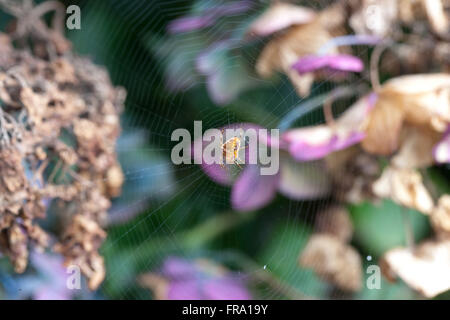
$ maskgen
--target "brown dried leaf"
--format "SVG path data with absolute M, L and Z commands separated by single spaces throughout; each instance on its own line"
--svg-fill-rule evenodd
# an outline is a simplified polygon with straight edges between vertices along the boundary
M 310 238 L 299 259 L 300 265 L 307 268 L 312 268 L 319 276 L 332 283 L 344 290 L 351 291 L 357 291 L 361 289 L 362 285 L 362 265 L 360 256 L 354 248 L 342 242 L 337 238 L 331 235 L 323 234 L 313 234 Z

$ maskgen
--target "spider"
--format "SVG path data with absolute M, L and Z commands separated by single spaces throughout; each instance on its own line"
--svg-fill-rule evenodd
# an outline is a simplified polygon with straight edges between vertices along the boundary
M 225 161 L 219 165 L 223 168 L 225 167 L 225 164 L 229 164 L 233 163 L 237 165 L 241 170 L 242 168 L 238 161 L 242 159 L 239 158 L 239 151 L 243 149 L 247 148 L 247 146 L 241 147 L 242 136 L 244 131 L 241 129 L 239 136 L 233 137 L 227 140 L 223 144 L 224 129 L 221 129 L 222 133 L 220 142 L 222 150 L 222 155 Z M 245 139 L 244 142 L 245 144 Z

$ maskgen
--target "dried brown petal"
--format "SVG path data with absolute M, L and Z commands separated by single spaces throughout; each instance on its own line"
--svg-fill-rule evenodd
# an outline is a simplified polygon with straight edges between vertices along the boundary
M 312 21 L 315 17 L 315 12 L 308 8 L 287 3 L 277 2 L 272 5 L 259 17 L 251 24 L 249 31 L 252 34 L 263 36 L 269 35 L 273 33 L 294 25 L 304 24 Z
M 421 244 L 413 250 L 406 248 L 399 248 L 393 249 L 387 252 L 384 257 L 384 265 L 383 272 L 389 275 L 396 274 L 411 287 L 418 291 L 426 297 L 431 298 L 441 293 L 450 289 L 450 241 L 444 241 L 440 242 L 432 241 L 428 241 Z
M 381 177 L 373 184 L 373 191 L 378 197 L 391 199 L 395 202 L 406 207 L 414 209 L 426 214 L 430 214 L 434 207 L 434 204 L 431 196 L 423 184 L 421 175 L 417 171 L 410 169 L 402 169 L 391 167 L 386 167 L 383 172 Z
M 307 245 L 302 252 L 299 261 L 301 266 L 308 268 L 312 268 L 319 276 L 332 283 L 344 290 L 353 291 L 357 291 L 361 289 L 362 285 L 362 264 L 360 256 L 354 248 L 342 242 L 334 236 L 325 234 L 315 234 L 310 237 Z
M 369 115 L 366 127 L 366 136 L 362 142 L 363 149 L 370 153 L 385 155 L 389 155 L 398 149 L 399 141 L 399 134 L 400 134 L 404 119 L 404 112 L 397 105 L 396 101 L 387 97 L 380 96 L 374 108 Z
M 441 235 L 445 237 L 450 237 L 450 195 L 444 195 L 439 198 L 438 203 L 436 207 L 433 211 L 431 215 L 431 222 L 438 235 Z
M 442 135 L 426 127 L 407 126 L 403 128 L 401 136 L 400 148 L 396 155 L 392 159 L 392 164 L 399 168 L 403 168 L 410 169 L 428 167 L 434 163 L 433 154 L 433 148 L 439 141 Z

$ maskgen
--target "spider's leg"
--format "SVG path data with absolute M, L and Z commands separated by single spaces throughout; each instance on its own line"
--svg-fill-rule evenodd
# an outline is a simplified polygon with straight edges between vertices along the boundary
M 241 170 L 242 168 L 242 167 L 236 159 L 234 162 Z

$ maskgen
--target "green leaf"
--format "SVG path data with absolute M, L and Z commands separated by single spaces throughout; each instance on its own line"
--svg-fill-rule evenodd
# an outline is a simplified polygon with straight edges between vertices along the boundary
M 410 220 L 415 241 L 418 241 L 426 236 L 429 231 L 429 225 L 428 218 L 424 215 L 416 211 L 407 209 L 400 206 L 389 200 L 385 200 L 378 204 L 366 203 L 350 206 L 350 210 L 355 230 L 354 239 L 358 245 L 360 245 L 367 254 L 377 258 L 393 247 L 406 245 L 406 232 L 405 221 L 402 210 L 405 210 L 406 215 Z

